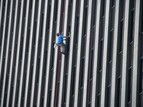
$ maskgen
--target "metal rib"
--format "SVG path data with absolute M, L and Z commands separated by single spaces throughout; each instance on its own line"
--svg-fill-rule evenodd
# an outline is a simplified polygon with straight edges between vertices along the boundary
M 3 9 L 3 0 L 1 0 L 0 9 L 0 29 L 1 27 L 1 22 Z
M 38 10 L 37 23 L 36 35 L 36 39 L 35 44 L 36 42 L 35 47 L 34 63 L 33 74 L 32 83 L 31 96 L 31 97 L 30 101 L 31 99 L 30 106 L 31 107 L 35 106 L 33 105 L 34 101 L 34 95 L 35 89 L 35 85 L 36 81 L 35 83 L 36 78 L 36 74 L 37 68 L 36 70 L 37 66 L 37 62 L 38 58 L 37 60 L 38 55 L 38 51 L 39 37 L 40 33 L 39 35 L 40 29 L 40 24 L 41 16 L 41 12 L 42 0 L 40 0 L 39 3 Z
M 54 6 L 56 6 L 54 5 L 55 4 L 55 0 L 52 0 L 51 15 L 50 16 L 49 42 L 48 42 L 48 53 L 47 56 L 49 56 L 47 57 L 47 65 L 46 66 L 47 66 L 46 71 L 48 72 L 48 74 L 46 75 L 46 78 L 48 78 L 47 76 L 49 75 L 49 72 L 50 72 L 50 66 L 51 64 L 50 64 L 50 57 L 51 57 L 51 48 L 52 48 L 52 31 L 53 31 L 53 19 L 54 19 Z M 52 107 L 54 106 L 52 104 L 54 104 L 54 98 L 53 99 L 51 98 L 51 101 L 53 101 L 53 102 L 51 102 Z M 53 97 L 54 97 L 54 96 Z
M 24 94 L 25 92 L 24 99 L 25 97 L 24 102 L 24 107 L 27 107 L 28 91 L 28 86 L 29 80 L 30 76 L 29 78 L 30 74 L 30 68 L 31 64 L 30 66 L 32 52 L 32 39 L 33 35 L 34 23 L 34 18 L 35 12 L 34 14 L 35 8 L 35 2 L 37 1 L 33 0 L 32 10 L 32 14 L 31 17 L 32 15 L 31 20 L 31 25 L 30 30 L 31 28 L 30 37 L 29 44 L 29 48 L 28 53 L 29 51 L 28 62 L 27 66 L 28 65 L 26 72 L 27 71 L 26 81 L 25 88 Z
M 53 107 L 54 103 L 55 90 L 56 78 L 57 65 L 58 53 L 58 48 L 56 48 L 55 51 L 54 58 L 54 62 L 53 75 L 52 84 L 52 88 L 51 101 L 51 106 L 49 107 Z M 57 18 L 57 27 L 56 32 L 59 32 L 60 28 L 60 24 L 61 14 L 61 6 L 62 0 L 59 0 L 58 8 L 58 12 L 57 15 L 58 13 Z M 48 80 L 48 75 L 50 74 L 47 74 L 46 77 Z M 46 84 L 48 87 L 48 82 Z M 56 40 L 55 39 L 55 41 L 56 41 Z M 46 91 L 46 93 L 47 93 L 47 92 Z M 45 107 L 46 107 L 46 106 L 45 105 Z
M 72 22 L 71 28 L 70 43 L 69 56 L 70 56 L 69 59 L 68 74 L 67 86 L 66 99 L 66 107 L 69 107 L 70 93 L 71 88 L 70 90 L 71 87 L 71 78 L 72 68 L 73 64 L 72 66 L 73 58 L 73 54 L 74 42 L 74 38 L 75 34 L 74 36 L 75 28 L 75 22 L 76 8 L 76 0 L 73 0 L 73 4 L 72 15 L 72 19 L 71 17 L 72 21 L 71 24 Z
M 93 65 L 94 63 L 93 68 L 93 75 L 92 90 L 92 98 L 91 107 L 95 107 L 96 105 L 96 95 L 97 97 L 96 93 L 97 83 L 96 85 L 97 81 L 96 83 L 97 79 L 96 81 L 97 77 L 97 71 L 98 73 L 97 69 L 98 65 L 97 67 L 98 59 L 98 55 L 99 57 L 98 53 L 99 49 L 98 50 L 99 42 L 99 34 L 100 22 L 100 18 L 101 4 L 101 0 L 97 0 L 97 1 L 96 5 L 97 3 L 96 7 L 97 5 L 96 14 L 96 25 L 95 29 L 96 27 L 95 32 L 95 38 L 94 42 L 95 40 L 94 45 L 95 48 L 93 49 L 95 50 L 94 55 L 94 60 Z
M 39 74 L 40 72 L 39 76 L 39 80 L 38 91 L 37 103 L 37 107 L 40 107 L 40 102 L 41 98 L 40 100 L 41 96 L 40 98 L 41 95 L 42 81 L 43 65 L 44 57 L 44 51 L 45 43 L 45 39 L 47 35 L 46 34 L 46 24 L 47 18 L 48 4 L 48 0 L 45 1 L 45 6 L 43 7 L 45 7 L 44 11 L 44 15 L 43 28 L 42 33 L 43 31 L 42 42 L 41 55 L 40 65 L 40 69 Z M 46 90 L 48 90 L 47 88 Z
M 10 10 L 9 21 L 8 31 L 7 40 L 6 53 L 6 60 L 5 58 L 6 63 L 5 61 L 4 72 L 4 76 L 2 90 L 1 103 L 1 107 L 3 107 L 4 102 L 4 98 L 7 96 L 4 95 L 5 93 L 6 80 L 6 76 L 8 69 L 8 64 L 9 58 L 8 60 L 9 50 L 10 41 L 11 33 L 10 35 L 11 31 L 11 27 L 12 15 L 13 1 L 14 0 L 12 0 L 10 4 L 10 8 L 9 12 Z M 9 79 L 9 81 L 10 81 L 10 80 Z M 9 83 L 9 85 L 10 85 L 10 84 Z
M 81 62 L 80 64 L 81 56 L 81 47 L 82 43 L 81 45 L 82 39 L 82 33 L 83 19 L 84 5 L 84 0 L 81 0 L 80 7 L 80 14 L 79 18 L 80 16 L 79 23 L 79 28 L 78 37 L 78 41 L 77 56 L 77 63 L 76 61 L 77 65 L 76 72 L 75 76 L 76 74 L 75 82 L 76 80 L 75 84 L 75 88 L 74 95 L 75 93 L 74 102 L 74 107 L 78 107 L 78 98 L 79 84 L 79 76 L 81 67 L 80 69 Z
M 10 62 L 11 60 L 10 65 L 10 69 L 9 80 L 8 84 L 9 82 L 8 86 L 7 99 L 7 104 L 6 102 L 7 106 L 8 107 L 9 107 L 10 94 L 10 90 L 11 88 L 10 87 L 11 83 L 12 79 L 11 81 L 12 77 L 13 65 L 14 53 L 15 44 L 14 46 L 15 43 L 16 35 L 16 31 L 17 19 L 18 5 L 18 0 L 16 2 L 16 11 L 14 17 L 15 15 L 14 24 L 13 36 L 12 41 L 12 51 L 11 58 Z
M 61 61 L 61 65 L 60 78 L 59 90 L 58 103 L 58 107 L 61 107 L 62 105 L 62 99 L 63 85 L 64 74 L 65 68 L 65 55 L 62 55 Z M 64 14 L 65 12 L 64 17 L 64 21 L 63 24 L 64 22 L 64 27 L 63 31 L 65 36 L 66 36 L 67 28 L 68 12 L 69 7 L 68 9 L 69 0 L 64 1 L 62 2 L 66 2 L 65 8 L 64 12 L 65 10 Z
M 13 94 L 12 97 L 13 95 L 12 103 L 12 107 L 15 107 L 15 103 L 16 91 L 17 84 L 18 72 L 19 62 L 19 58 L 20 54 L 19 56 L 20 52 L 20 49 L 21 39 L 22 25 L 23 16 L 24 4 L 24 0 L 20 1 L 22 2 L 21 5 L 20 17 L 20 21 L 19 26 L 20 27 L 18 35 L 18 43 L 17 52 L 16 56 L 17 54 L 16 61 L 16 68 L 15 72 L 14 85 Z
M 0 80 L 1 80 L 2 66 L 4 66 L 2 62 L 2 60 L 4 56 L 4 45 L 5 39 L 6 27 L 7 19 L 6 21 L 7 17 L 7 13 L 8 9 L 7 11 L 8 7 L 8 0 L 6 0 L 5 12 L 4 17 L 4 27 L 2 35 L 2 43 L 1 48 L 2 46 L 1 50 L 0 61 Z
M 116 73 L 117 69 L 117 51 L 118 37 L 118 31 L 119 17 L 119 8 L 120 0 L 117 0 L 115 6 L 115 14 L 114 29 L 114 33 L 113 48 L 113 55 L 112 60 L 113 58 L 112 62 L 113 66 L 112 64 L 112 75 L 111 76 L 112 78 L 111 85 L 112 83 L 111 88 L 111 93 L 112 91 L 111 96 L 113 97 L 110 97 L 110 102 L 111 106 L 109 107 L 115 107 L 116 97 L 115 93 L 116 89 L 116 79 L 117 71 Z
M 140 0 L 136 0 L 135 3 L 135 17 L 134 21 L 135 19 L 134 26 L 134 35 L 133 33 L 134 38 L 134 42 L 133 46 L 134 44 L 133 48 L 134 52 L 133 50 L 133 72 L 132 76 L 133 74 L 132 87 L 132 101 L 131 106 L 133 107 L 137 107 L 139 106 L 137 100 L 137 89 L 138 85 L 137 87 L 138 82 L 137 84 L 138 80 L 138 72 L 139 74 L 138 65 L 138 59 L 139 53 L 138 55 L 139 51 L 139 35 L 140 37 L 139 32 L 139 28 L 140 14 Z
M 27 34 L 28 26 L 28 22 L 29 8 L 29 2 L 31 1 L 28 0 L 26 6 L 27 6 L 26 11 L 26 16 L 25 25 L 24 36 L 24 40 L 23 44 L 24 42 L 23 47 L 22 53 L 23 52 L 22 56 L 22 60 L 21 71 L 20 79 L 20 83 L 19 87 L 21 88 L 19 88 L 18 99 L 19 97 L 18 102 L 18 107 L 22 106 L 21 105 L 22 95 L 22 86 L 24 71 L 24 65 L 26 50 L 26 46 Z
M 128 45 L 128 32 L 129 18 L 129 8 L 130 0 L 126 0 L 125 3 L 125 11 L 124 16 L 125 16 L 123 33 L 124 31 L 123 36 L 123 55 L 122 59 L 123 57 L 122 64 L 122 72 L 121 87 L 121 106 L 119 107 L 126 107 L 126 82 L 127 68 L 127 53 L 128 47 L 127 49 Z
M 88 82 L 87 84 L 88 80 L 87 82 L 88 78 L 88 74 L 89 70 L 88 71 L 89 65 L 89 55 L 90 41 L 90 37 L 91 33 L 90 35 L 91 23 L 92 9 L 92 0 L 90 0 L 88 3 L 88 12 L 87 17 L 88 15 L 87 24 L 87 28 L 86 43 L 86 47 L 85 58 L 84 73 L 84 78 L 83 82 L 84 80 L 83 85 L 83 96 L 82 107 L 86 107 L 87 106 L 86 104 L 87 100 L 86 102 L 87 96 L 87 86 Z
M 109 26 L 109 18 L 110 4 L 110 0 L 106 0 L 106 6 L 105 13 L 106 11 L 105 16 L 105 24 L 104 28 L 105 26 L 104 31 L 104 39 L 103 54 L 103 59 L 102 63 L 103 61 L 102 65 L 103 63 L 102 77 L 101 93 L 101 98 L 100 105 L 101 107 L 105 107 L 106 105 L 104 104 L 106 104 L 105 100 L 106 96 L 106 79 L 107 65 L 108 61 L 107 63 L 107 55 L 108 49 L 107 51 L 108 47 L 108 38 L 109 34 L 108 36 Z

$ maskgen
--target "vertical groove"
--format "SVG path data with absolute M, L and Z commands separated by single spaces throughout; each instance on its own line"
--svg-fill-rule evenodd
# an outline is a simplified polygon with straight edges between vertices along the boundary
M 126 74 L 127 68 L 127 53 L 128 47 L 127 49 L 128 41 L 128 32 L 129 18 L 129 4 L 130 4 L 129 0 L 126 0 L 125 3 L 125 14 L 124 12 L 125 18 L 124 24 L 123 35 L 123 53 L 122 68 L 122 72 L 121 87 L 121 107 L 126 107 L 126 78 L 127 72 Z
M 35 44 L 36 42 L 35 47 L 36 48 L 34 52 L 35 53 L 34 58 L 34 66 L 33 71 L 32 84 L 31 94 L 31 98 L 30 101 L 31 99 L 30 106 L 31 107 L 33 107 L 34 100 L 35 86 L 36 81 L 35 83 L 36 78 L 36 74 L 37 68 L 36 70 L 37 66 L 37 63 L 38 51 L 39 37 L 40 33 L 39 35 L 40 24 L 41 10 L 42 0 L 40 0 L 39 3 L 38 10 L 37 23 L 36 36 L 36 40 Z
M 47 37 L 46 32 L 46 26 L 47 16 L 48 4 L 48 0 L 45 1 L 45 5 L 44 8 L 45 6 L 44 13 L 44 18 L 43 25 L 44 23 L 43 27 L 44 25 L 43 29 L 42 33 L 43 31 L 43 35 L 42 38 L 43 36 L 42 41 L 41 55 L 40 67 L 40 71 L 38 72 L 40 72 L 39 76 L 39 80 L 38 91 L 37 103 L 37 107 L 40 107 L 40 99 L 41 93 L 42 81 L 42 77 L 43 67 L 44 53 L 45 41 L 46 35 Z M 48 90 L 47 88 L 46 90 Z
M 115 6 L 115 19 L 114 23 L 115 21 L 114 26 L 114 33 L 113 48 L 113 54 L 112 58 L 113 56 L 112 60 L 113 58 L 112 72 L 112 78 L 111 85 L 112 83 L 111 88 L 111 93 L 112 91 L 111 96 L 113 97 L 110 98 L 110 102 L 111 106 L 109 107 L 115 107 L 116 98 L 115 95 L 116 83 L 116 79 L 117 71 L 116 73 L 117 67 L 117 51 L 118 37 L 118 31 L 119 17 L 119 8 L 120 0 L 117 0 Z
M 130 106 L 135 107 L 136 107 L 140 104 L 137 103 L 137 86 L 138 82 L 137 84 L 138 73 L 139 69 L 138 71 L 138 59 L 139 53 L 138 55 L 139 51 L 138 53 L 139 47 L 139 43 L 138 45 L 139 41 L 139 22 L 140 18 L 139 20 L 140 16 L 140 0 L 136 0 L 135 11 L 135 20 L 134 24 L 135 22 L 134 27 L 134 35 L 133 33 L 134 37 L 134 42 L 133 51 L 134 49 L 133 54 L 133 74 L 132 89 L 132 105 Z
M 17 20 L 17 16 L 18 12 L 17 14 L 18 10 L 18 0 L 16 2 L 16 8 L 15 9 L 16 11 L 14 17 L 15 15 L 14 24 L 14 28 L 13 33 L 14 31 L 13 35 L 12 44 L 12 52 L 11 56 L 10 69 L 9 81 L 8 88 L 7 101 L 7 107 L 9 107 L 10 93 L 10 87 L 11 83 L 12 79 L 11 81 L 12 77 L 13 65 L 14 54 L 14 50 L 15 46 L 14 47 L 16 36 L 16 30 Z
M 79 23 L 79 28 L 78 39 L 79 37 L 78 41 L 77 56 L 77 63 L 76 61 L 77 65 L 76 72 L 75 76 L 76 74 L 75 83 L 75 87 L 74 96 L 75 94 L 74 99 L 74 107 L 78 107 L 78 98 L 79 84 L 79 77 L 80 71 L 81 67 L 80 69 L 81 63 L 80 64 L 81 56 L 81 49 L 82 43 L 81 45 L 82 41 L 82 28 L 83 24 L 82 26 L 83 22 L 83 18 L 84 6 L 84 0 L 81 0 L 80 7 L 80 13 L 79 18 L 80 16 Z
M 18 87 L 20 87 L 18 95 L 18 107 L 22 106 L 21 105 L 22 93 L 22 84 L 23 80 L 24 68 L 25 54 L 26 54 L 25 50 L 26 52 L 26 45 L 27 35 L 28 25 L 28 21 L 29 7 L 29 0 L 28 0 L 26 6 L 27 6 L 26 11 L 26 19 L 25 24 L 24 37 L 24 43 L 22 53 L 23 51 L 22 58 L 22 65 L 21 69 L 20 82 L 20 86 Z
M 34 14 L 35 8 L 35 2 L 37 1 L 33 0 L 32 8 L 32 12 L 31 23 L 30 30 L 31 28 L 30 37 L 29 43 L 30 41 L 29 46 L 29 51 L 28 62 L 27 66 L 28 65 L 26 70 L 27 72 L 26 81 L 25 92 L 24 99 L 25 97 L 24 102 L 24 107 L 27 107 L 28 91 L 28 84 L 29 80 L 30 76 L 29 78 L 30 74 L 30 66 L 32 65 L 30 65 L 32 53 L 32 39 L 33 35 L 34 23 L 34 18 L 35 12 Z
M 89 63 L 89 53 L 90 41 L 90 37 L 91 33 L 90 35 L 91 23 L 91 17 L 92 13 L 91 15 L 92 11 L 92 0 L 90 0 L 88 4 L 88 12 L 87 16 L 88 14 L 87 24 L 87 28 L 86 43 L 86 49 L 85 58 L 84 73 L 84 78 L 83 82 L 84 80 L 83 85 L 83 96 L 82 107 L 86 107 L 86 103 L 87 101 L 86 102 L 87 96 L 87 84 L 88 80 L 87 82 L 88 78 L 88 74 L 89 70 L 88 71 Z
M 54 107 L 54 103 L 55 89 L 56 78 L 57 64 L 58 60 L 57 62 L 58 56 L 58 48 L 55 48 L 54 61 L 53 75 L 52 80 L 52 87 L 51 102 L 51 106 L 49 107 Z M 56 32 L 59 32 L 60 30 L 60 26 L 61 12 L 61 8 L 62 0 L 59 0 L 58 8 L 57 17 L 57 25 Z M 45 96 L 44 105 L 44 107 L 46 107 L 46 102 L 47 96 Z M 47 81 L 48 79 L 49 77 L 49 73 L 46 74 L 46 78 Z M 48 81 L 47 82 L 46 80 L 46 87 L 45 88 L 45 89 L 48 88 Z M 47 89 L 46 92 L 44 93 L 49 93 L 47 91 L 48 91 Z
M 92 87 L 93 85 L 92 90 L 92 101 L 91 106 L 94 107 L 96 106 L 96 95 L 97 97 L 96 92 L 97 84 L 96 86 L 97 81 L 96 83 L 97 73 L 97 69 L 98 65 L 97 67 L 98 57 L 99 55 L 98 54 L 99 48 L 98 50 L 99 42 L 99 33 L 100 19 L 101 4 L 101 0 L 97 0 L 97 7 L 96 12 L 97 16 L 96 14 L 96 20 L 95 18 L 96 22 L 96 26 L 95 35 L 95 41 L 94 39 L 95 42 L 94 47 L 95 53 L 94 51 L 94 55 L 93 70 L 93 80 Z
M 64 74 L 65 66 L 65 55 L 62 55 L 61 62 L 61 66 L 60 79 L 59 91 L 58 102 L 58 107 L 59 107 L 63 106 L 61 105 L 62 103 L 62 99 L 63 85 Z M 67 20 L 68 16 L 68 12 L 69 6 L 68 8 L 69 0 L 64 1 L 66 0 L 62 1 L 67 3 L 65 5 L 65 6 L 64 10 L 65 8 L 64 13 L 64 20 L 63 18 L 64 22 L 61 24 L 64 24 L 64 27 L 63 32 L 66 37 L 67 27 L 67 22 L 68 18 Z
M 20 18 L 19 28 L 18 39 L 18 45 L 17 49 L 19 49 L 17 51 L 16 64 L 15 76 L 14 81 L 14 85 L 13 93 L 12 97 L 13 95 L 12 103 L 12 107 L 15 107 L 15 103 L 16 93 L 17 82 L 18 74 L 19 63 L 20 49 L 21 39 L 22 25 L 23 14 L 24 6 L 24 0 L 20 1 L 23 3 L 21 4 L 22 6 L 21 5 Z
M 1 0 L 0 4 L 1 2 L 0 7 L 0 30 L 1 28 L 1 22 L 3 9 L 3 0 Z
M 3 107 L 49 107 L 113 107 L 135 107 L 142 106 L 142 95 L 143 97 L 142 84 L 143 52 L 142 39 L 143 32 L 142 25 L 142 0 L 29 0 L 0 0 L 0 106 Z M 64 55 L 59 51 L 59 47 L 52 46 L 58 38 L 54 35 L 59 32 L 66 36 L 70 32 L 70 40 L 66 41 L 66 54 Z
M 12 15 L 13 1 L 14 0 L 12 0 L 10 4 L 10 9 L 9 22 L 8 33 L 7 37 L 8 35 L 7 42 L 6 53 L 6 57 L 5 61 L 6 59 L 4 70 L 4 77 L 2 90 L 1 103 L 1 107 L 3 107 L 4 101 L 4 97 L 7 97 L 4 95 L 5 93 L 6 80 L 7 74 L 6 76 L 8 69 L 8 62 L 9 58 L 8 60 L 9 48 L 10 43 L 11 31 L 11 27 Z
M 103 54 L 103 62 L 102 60 L 103 64 L 102 62 L 103 66 L 102 64 L 103 68 L 102 73 L 102 77 L 101 92 L 101 98 L 100 105 L 101 107 L 105 107 L 106 105 L 106 100 L 105 102 L 106 96 L 106 79 L 107 65 L 107 53 L 108 49 L 107 51 L 108 45 L 108 38 L 109 34 L 108 36 L 109 26 L 109 18 L 110 4 L 110 0 L 107 0 L 106 2 L 106 6 L 105 13 L 106 11 L 105 16 L 105 24 L 104 28 L 105 26 L 104 31 L 104 39 Z
M 47 67 L 46 71 L 49 72 L 50 72 L 50 64 L 51 66 L 50 61 L 51 57 L 50 59 L 51 54 L 52 40 L 52 36 L 53 26 L 54 12 L 55 0 L 52 0 L 51 14 L 50 19 L 50 23 L 49 36 L 48 49 L 48 53 L 47 57 L 48 55 L 47 60 Z M 51 99 L 51 104 L 52 106 L 50 107 L 55 107 L 53 106 L 54 102 L 54 91 L 52 91 L 53 95 Z M 46 78 L 48 78 L 47 76 Z M 47 90 L 48 90 L 48 89 L 47 88 Z
M 1 50 L 0 63 L 0 78 L 1 80 L 2 67 L 3 65 L 2 60 L 4 56 L 3 57 L 4 53 L 4 47 L 5 37 L 6 29 L 6 25 L 7 19 L 6 21 L 8 9 L 8 0 L 6 0 L 5 12 L 4 17 L 4 27 L 2 35 L 2 44 L 1 48 L 2 46 Z
M 73 64 L 72 66 L 73 58 L 73 54 L 74 42 L 74 38 L 75 34 L 74 36 L 75 28 L 75 21 L 76 7 L 76 0 L 73 0 L 73 5 L 72 16 L 72 20 L 71 24 L 72 22 L 71 29 L 71 33 L 70 37 L 71 35 L 70 39 L 70 43 L 69 56 L 70 56 L 69 59 L 68 76 L 67 85 L 66 100 L 66 107 L 69 107 L 70 94 L 70 90 L 71 86 L 70 88 L 71 84 L 71 76 L 72 68 Z
M 1 61 L 1 50 L 2 46 L 1 48 L 2 43 L 1 45 L 2 40 L 1 42 L 2 36 L 2 25 L 1 21 L 3 16 L 2 17 L 3 9 L 3 0 L 1 0 L 0 3 L 0 67 L 2 62 Z M 0 72 L 0 84 L 1 82 L 1 70 Z

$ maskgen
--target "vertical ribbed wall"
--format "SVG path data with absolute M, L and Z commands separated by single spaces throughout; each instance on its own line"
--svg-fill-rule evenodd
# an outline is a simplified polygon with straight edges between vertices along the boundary
M 143 107 L 143 0 L 0 0 L 0 107 Z M 70 38 L 67 42 L 68 46 L 68 54 L 66 55 L 61 54 L 59 48 L 53 48 L 56 40 L 56 33 L 61 32 L 65 35 L 70 34 Z

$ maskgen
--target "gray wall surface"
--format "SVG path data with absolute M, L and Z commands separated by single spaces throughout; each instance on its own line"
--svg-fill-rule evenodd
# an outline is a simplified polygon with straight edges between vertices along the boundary
M 143 0 L 0 0 L 0 107 L 143 107 Z M 59 47 L 53 48 L 56 41 L 56 33 L 59 32 L 68 37 L 70 33 L 70 39 L 67 39 L 66 44 L 67 54 L 65 55 L 61 53 Z

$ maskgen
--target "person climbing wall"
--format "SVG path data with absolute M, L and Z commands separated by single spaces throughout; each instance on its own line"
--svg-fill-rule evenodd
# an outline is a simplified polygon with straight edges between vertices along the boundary
M 69 36 L 63 36 L 62 34 L 58 33 L 56 34 L 57 38 L 56 46 L 59 46 L 62 53 L 65 54 L 65 48 L 66 44 L 63 43 L 63 40 L 67 40 L 66 39 L 71 37 Z M 55 47 L 55 46 L 54 45 L 54 47 Z

